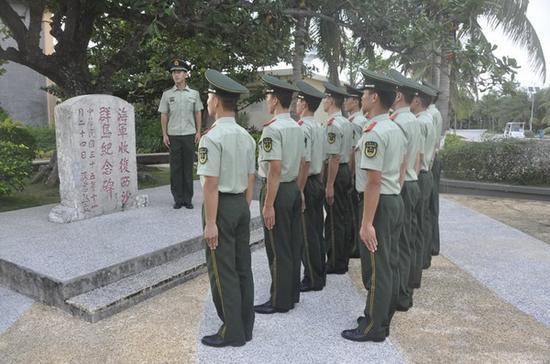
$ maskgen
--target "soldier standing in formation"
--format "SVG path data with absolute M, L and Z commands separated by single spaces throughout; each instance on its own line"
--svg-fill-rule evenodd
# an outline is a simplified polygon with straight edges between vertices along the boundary
M 342 116 L 341 109 L 347 93 L 344 89 L 325 82 L 325 97 L 323 101 L 323 108 L 329 115 L 326 125 L 326 136 L 325 151 L 329 157 L 325 169 L 325 207 L 326 211 L 325 228 L 325 239 L 327 246 L 328 257 L 327 264 L 327 274 L 344 274 L 348 271 L 349 253 L 349 244 L 346 238 L 350 236 L 346 232 L 346 228 L 351 228 L 350 222 L 351 220 L 348 193 L 351 182 L 350 170 L 348 164 L 352 148 L 353 130 L 348 120 Z
M 305 207 L 303 218 L 304 240 L 304 251 L 302 255 L 302 260 L 304 267 L 304 275 L 300 288 L 301 292 L 322 290 L 326 282 L 325 264 L 326 253 L 323 236 L 323 209 L 324 193 L 321 173 L 324 156 L 323 150 L 324 144 L 324 131 L 320 124 L 314 120 L 314 114 L 325 95 L 304 81 L 298 81 L 296 85 L 300 91 L 297 97 L 296 111 L 300 118 L 299 124 L 303 129 L 309 144 L 306 147 L 306 154 L 310 154 L 309 159 L 306 155 L 303 181 L 303 188 Z
M 391 70 L 389 75 L 398 83 L 396 98 L 392 107 L 395 111 L 390 118 L 404 131 L 407 141 L 407 160 L 405 178 L 401 191 L 401 196 L 404 203 L 404 217 L 402 230 L 399 243 L 399 291 L 396 310 L 401 311 L 407 311 L 413 304 L 412 296 L 413 290 L 410 285 L 410 280 L 412 269 L 412 264 L 415 260 L 417 252 L 422 252 L 422 245 L 416 242 L 416 232 L 417 226 L 416 215 L 420 192 L 417 181 L 420 168 L 421 130 L 415 116 L 410 110 L 410 105 L 416 94 L 415 84 L 397 71 Z
M 255 142 L 248 132 L 236 123 L 235 118 L 236 105 L 240 95 L 249 92 L 246 88 L 216 70 L 207 70 L 205 75 L 210 84 L 207 105 L 209 114 L 214 117 L 216 121 L 206 134 L 201 137 L 198 152 L 199 156 L 197 173 L 200 177 L 204 193 L 203 217 L 204 237 L 207 244 L 206 257 L 212 296 L 219 317 L 223 323 L 217 333 L 202 338 L 202 344 L 215 347 L 234 346 L 241 346 L 251 339 L 254 322 L 253 302 L 254 298 L 253 279 L 251 267 L 250 236 L 250 212 L 249 207 L 253 193 L 255 166 Z
M 431 255 L 435 256 L 439 255 L 440 247 L 439 220 L 439 188 L 441 169 L 441 162 L 438 154 L 441 147 L 441 141 L 443 133 L 443 120 L 440 111 L 436 108 L 435 103 L 437 102 L 440 91 L 432 85 L 424 81 L 424 86 L 431 88 L 435 95 L 432 99 L 432 101 L 427 110 L 433 117 L 436 134 L 436 147 L 432 165 L 433 184 L 432 195 L 430 203 L 430 212 L 432 227 L 432 248 Z
M 302 198 L 296 181 L 300 166 L 303 162 L 304 146 L 304 135 L 300 127 L 290 116 L 289 109 L 293 92 L 298 91 L 293 85 L 266 74 L 262 79 L 267 85 L 266 94 L 267 111 L 276 117 L 265 123 L 262 133 L 258 158 L 259 176 L 264 180 L 260 196 L 260 207 L 264 224 L 265 241 L 272 281 L 269 300 L 263 304 L 254 307 L 256 313 L 267 314 L 288 312 L 299 301 L 300 289 L 300 274 L 303 237 L 301 218 Z
M 189 76 L 190 65 L 182 60 L 176 59 L 171 62 L 169 69 L 175 85 L 163 93 L 158 110 L 161 114 L 161 125 L 164 145 L 170 150 L 170 178 L 171 190 L 174 200 L 174 209 L 179 209 L 183 206 L 189 209 L 193 208 L 192 202 L 193 192 L 193 167 L 195 152 L 195 145 L 199 142 L 202 122 L 201 113 L 203 106 L 198 92 L 187 85 L 186 80 Z
M 371 123 L 365 130 L 358 144 L 357 163 L 362 170 L 366 170 L 366 181 L 363 192 L 364 199 L 360 235 L 363 244 L 360 249 L 362 266 L 369 267 L 370 271 L 368 275 L 363 274 L 363 283 L 369 285 L 366 305 L 363 316 L 359 318 L 357 328 L 343 331 L 342 336 L 348 340 L 382 342 L 389 335 L 390 313 L 394 291 L 393 266 L 397 265 L 397 257 L 392 254 L 398 242 L 403 218 L 403 202 L 400 195 L 400 181 L 402 177 L 402 166 L 406 151 L 406 140 L 402 131 L 389 117 L 388 111 L 395 99 L 396 84 L 394 80 L 379 74 L 363 70 L 365 80 L 363 102 L 368 112 Z
M 350 258 L 359 258 L 359 244 L 361 244 L 358 234 L 358 226 L 359 216 L 358 206 L 359 202 L 357 192 L 355 188 L 355 159 L 353 150 L 362 134 L 363 129 L 367 123 L 367 120 L 364 115 L 362 109 L 361 98 L 364 92 L 350 86 L 346 86 L 348 96 L 345 100 L 345 108 L 353 130 L 353 135 L 352 152 L 350 158 L 351 184 L 349 195 L 351 215 L 351 235 L 349 239 L 350 247 Z

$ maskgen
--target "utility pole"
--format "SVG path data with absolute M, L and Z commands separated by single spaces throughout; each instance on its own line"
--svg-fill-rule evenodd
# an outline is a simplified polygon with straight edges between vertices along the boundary
M 532 126 L 534 111 L 534 106 L 535 96 L 540 90 L 540 88 L 538 87 L 528 87 L 528 91 L 531 96 L 532 100 L 531 111 L 529 123 L 529 131 L 532 131 Z

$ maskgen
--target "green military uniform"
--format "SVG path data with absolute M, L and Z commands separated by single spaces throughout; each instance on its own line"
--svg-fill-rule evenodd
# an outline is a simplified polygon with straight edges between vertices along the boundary
M 192 175 L 195 152 L 195 145 L 194 141 L 196 133 L 195 113 L 203 110 L 203 105 L 198 92 L 188 86 L 180 90 L 175 86 L 163 92 L 158 110 L 160 113 L 168 114 L 168 127 L 167 131 L 170 142 L 170 177 L 171 191 L 176 204 L 187 205 L 191 204 L 193 195 L 193 175 Z M 185 61 L 175 60 L 170 64 L 170 71 L 180 70 L 187 71 L 191 68 Z
M 410 111 L 410 107 L 403 107 L 398 109 L 392 114 L 391 118 L 404 132 L 407 139 L 407 166 L 406 170 L 405 181 L 401 191 L 401 196 L 404 203 L 404 214 L 403 227 L 400 238 L 399 247 L 399 262 L 398 273 L 400 278 L 399 285 L 399 293 L 396 306 L 397 310 L 404 311 L 408 310 L 413 304 L 412 297 L 413 291 L 410 283 L 417 254 L 421 254 L 423 251 L 421 243 L 416 240 L 418 224 L 416 216 L 420 197 L 420 189 L 418 185 L 418 177 L 415 169 L 418 154 L 422 146 L 422 140 L 420 126 L 416 119 L 415 115 Z M 414 95 L 418 92 L 414 89 L 416 84 L 395 70 L 390 70 L 390 76 L 399 83 L 398 90 L 404 94 Z
M 349 202 L 351 218 L 351 229 L 347 230 L 350 234 L 349 241 L 350 249 L 349 254 L 350 258 L 359 258 L 359 245 L 361 244 L 358 233 L 359 229 L 359 196 L 353 184 L 355 178 L 352 178 L 352 186 L 350 186 L 349 198 L 350 202 Z M 348 117 L 353 130 L 353 135 L 352 150 L 356 147 L 358 141 L 362 135 L 364 128 L 368 122 L 361 109 Z M 354 97 L 360 100 L 363 94 L 361 90 L 348 86 L 346 87 L 349 97 Z
M 326 214 L 325 223 L 325 237 L 327 249 L 327 273 L 344 274 L 348 269 L 350 244 L 351 215 L 350 202 L 348 195 L 351 184 L 351 176 L 348 164 L 352 150 L 353 140 L 353 130 L 349 121 L 338 111 L 330 115 L 326 125 L 325 152 L 329 155 L 340 155 L 339 165 L 334 184 L 334 202 L 332 206 L 325 203 Z M 341 88 L 325 82 L 325 95 L 330 96 L 338 96 L 343 98 L 347 96 L 347 92 Z M 325 183 L 329 173 L 325 171 Z
M 433 184 L 432 195 L 430 203 L 430 211 L 432 227 L 432 246 L 431 255 L 439 255 L 440 247 L 439 218 L 439 189 L 441 170 L 441 162 L 437 152 L 434 156 L 431 169 L 433 177 Z M 443 120 L 440 112 L 433 103 L 428 107 L 427 111 L 432 115 L 436 132 L 436 149 L 438 150 L 441 145 L 441 140 L 443 132 Z M 440 92 L 435 87 L 424 81 L 424 85 L 432 89 L 436 93 L 435 100 Z
M 324 191 L 320 175 L 324 157 L 324 131 L 320 124 L 311 116 L 306 116 L 299 121 L 307 141 L 305 151 L 305 159 L 309 164 L 309 174 L 304 188 L 305 210 L 303 214 L 304 249 L 302 256 L 302 262 L 304 266 L 304 276 L 301 286 L 302 291 L 311 290 L 321 290 L 324 286 L 326 281 L 325 268 L 325 262 L 326 256 L 323 235 L 323 211 Z M 306 100 L 311 99 L 320 100 L 325 96 L 313 87 L 303 81 L 298 81 L 296 85 L 300 91 L 298 97 Z
M 213 300 L 219 317 L 223 323 L 216 335 L 226 344 L 239 345 L 251 339 L 254 322 L 253 300 L 254 296 L 250 246 L 250 211 L 245 195 L 248 185 L 248 178 L 255 173 L 255 142 L 245 129 L 237 124 L 234 117 L 223 117 L 217 119 L 211 128 L 201 138 L 198 150 L 199 157 L 197 171 L 203 185 L 207 176 L 218 177 L 218 204 L 216 220 L 219 235 L 217 248 L 213 250 L 206 246 L 206 258 Z M 206 76 L 211 85 L 209 92 L 219 95 L 237 97 L 241 93 L 246 93 L 247 89 L 219 72 L 207 69 Z M 218 347 L 205 337 L 203 343 Z
M 430 200 L 432 195 L 433 181 L 433 177 L 430 170 L 430 166 L 434 153 L 436 141 L 436 133 L 432 116 L 426 111 L 422 111 L 416 115 L 421 127 L 421 132 L 424 140 L 423 151 L 424 157 L 422 160 L 421 169 L 418 180 L 421 193 L 421 205 L 418 218 L 419 221 L 420 233 L 418 237 L 421 239 L 423 246 L 423 255 L 421 259 L 417 259 L 417 276 L 420 266 L 424 269 L 429 268 L 431 261 L 432 242 L 431 238 L 432 234 L 431 215 L 429 209 Z M 431 90 L 423 86 L 419 85 L 420 91 L 429 96 L 433 95 Z M 420 284 L 420 280 L 416 279 L 415 283 Z
M 275 218 L 275 226 L 270 230 L 264 228 L 265 240 L 272 281 L 270 292 L 271 296 L 269 302 L 254 307 L 257 313 L 265 313 L 284 312 L 293 308 L 295 303 L 299 302 L 301 257 L 303 241 L 303 236 L 301 218 L 301 196 L 296 181 L 299 171 L 300 163 L 304 153 L 304 135 L 299 125 L 291 118 L 289 113 L 280 113 L 265 124 L 262 133 L 258 158 L 259 170 L 259 176 L 264 179 L 264 185 L 260 194 L 260 206 L 262 210 L 265 202 L 269 162 L 277 160 L 281 162 L 281 172 L 279 188 L 274 202 Z M 298 90 L 290 84 L 271 76 L 262 76 L 262 80 L 271 88 L 265 92 L 291 92 Z
M 403 218 L 403 203 L 400 194 L 399 178 L 401 165 L 406 152 L 406 139 L 400 128 L 390 120 L 388 114 L 384 113 L 370 118 L 371 123 L 366 129 L 359 142 L 356 164 L 363 170 L 379 171 L 381 175 L 380 195 L 373 222 L 378 243 L 377 249 L 374 253 L 369 251 L 363 243 L 360 248 L 362 267 L 367 267 L 371 270 L 366 275 L 363 268 L 363 281 L 369 291 L 364 312 L 365 316 L 360 318 L 356 329 L 343 331 L 342 336 L 347 339 L 357 341 L 383 341 L 388 334 L 389 330 L 392 301 L 396 295 L 397 287 L 394 287 L 396 278 L 391 267 L 397 265 L 397 256 L 392 255 L 398 242 Z M 366 83 L 365 87 L 380 92 L 393 93 L 396 86 L 395 81 L 382 75 L 363 70 Z M 358 188 L 364 188 L 364 174 L 357 174 Z

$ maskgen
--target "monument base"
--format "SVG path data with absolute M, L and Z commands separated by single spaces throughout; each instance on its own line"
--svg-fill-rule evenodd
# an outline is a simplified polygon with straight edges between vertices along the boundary
M 196 180 L 194 204 L 198 207 L 192 210 L 172 208 L 172 197 L 168 186 L 142 190 L 150 197 L 150 206 L 145 209 L 132 209 L 123 213 L 114 213 L 80 221 L 73 224 L 52 224 L 47 218 L 51 205 L 2 213 L 0 220 L 0 284 L 49 305 L 55 306 L 91 322 L 107 317 L 193 277 L 203 271 L 205 263 L 201 216 L 202 190 Z M 251 244 L 263 241 L 263 231 L 257 200 L 251 203 Z

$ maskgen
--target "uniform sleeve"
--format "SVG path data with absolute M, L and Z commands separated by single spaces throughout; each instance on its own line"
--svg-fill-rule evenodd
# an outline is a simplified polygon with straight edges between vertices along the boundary
M 166 92 L 165 91 L 162 95 L 159 106 L 158 111 L 158 112 L 163 113 L 167 113 L 169 112 L 169 108 L 168 97 L 166 94 Z
M 384 163 L 385 151 L 385 146 L 378 134 L 374 131 L 369 131 L 362 140 L 361 151 L 363 153 L 362 155 L 360 168 L 378 171 L 382 171 Z
M 209 138 L 208 135 L 204 135 L 200 140 L 199 144 L 198 153 L 198 159 L 197 174 L 203 176 L 208 176 L 219 177 L 220 172 L 221 160 L 221 151 L 220 146 Z
M 196 93 L 196 102 L 194 104 L 194 111 L 197 112 L 202 111 L 204 107 L 203 106 L 202 99 L 201 101 L 200 95 L 197 91 Z
M 419 137 L 420 139 L 419 144 L 420 148 L 419 151 L 423 154 L 425 154 L 426 144 L 426 140 L 427 136 L 426 131 L 427 133 L 427 129 L 420 119 L 416 121 L 420 123 L 420 130 Z
M 306 162 L 311 162 L 312 152 L 312 134 L 310 129 L 306 127 L 302 127 L 303 134 L 304 136 L 303 141 L 304 139 L 304 151 L 303 156 Z
M 325 148 L 325 153 L 329 155 L 333 155 L 340 154 L 343 142 L 342 138 L 342 134 L 339 128 L 338 128 L 333 124 L 326 127 L 325 138 L 325 144 L 324 142 Z
M 263 130 L 261 139 L 259 143 L 259 160 L 262 161 L 278 160 L 282 160 L 282 145 L 281 134 L 276 130 L 270 127 L 265 127 Z
M 256 169 L 256 163 L 255 158 L 256 144 L 254 139 L 250 136 L 249 135 L 251 148 L 249 153 L 248 154 L 248 174 L 254 174 Z

